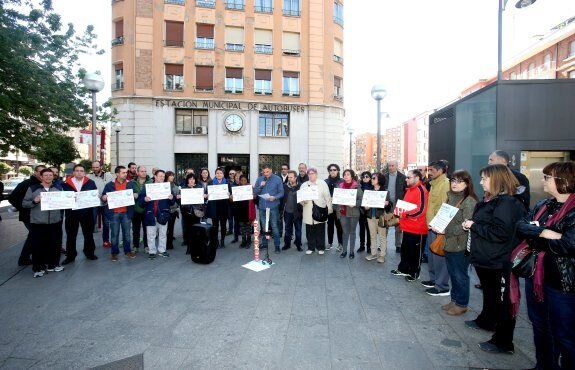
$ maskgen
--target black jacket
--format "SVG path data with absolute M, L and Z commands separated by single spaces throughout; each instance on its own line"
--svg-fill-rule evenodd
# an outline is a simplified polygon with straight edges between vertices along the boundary
M 30 178 L 23 181 L 19 184 L 15 188 L 10 195 L 8 200 L 12 206 L 16 208 L 19 212 L 19 220 L 26 223 L 30 223 L 30 209 L 22 207 L 22 202 L 24 198 L 29 187 L 36 185 L 41 183 L 33 174 Z
M 526 240 L 531 247 L 537 250 L 546 252 L 544 259 L 544 283 L 556 289 L 566 292 L 575 292 L 575 208 L 566 213 L 562 219 L 551 227 L 546 227 L 562 234 L 562 238 L 558 240 L 552 240 L 539 237 L 539 234 L 545 229 L 544 224 L 550 216 L 559 210 L 562 204 L 553 199 L 539 201 L 528 214 L 517 223 L 517 232 L 519 237 Z M 543 205 L 547 205 L 547 209 L 538 220 L 539 226 L 530 223 Z
M 301 184 L 297 183 L 294 187 L 289 186 L 288 184 L 284 183 L 284 196 L 282 199 L 283 206 L 282 208 L 284 212 L 286 212 L 285 208 L 286 202 L 290 202 L 291 207 L 287 207 L 294 210 L 292 213 L 296 219 L 302 218 L 303 214 L 303 206 L 297 203 L 297 193 L 300 189 Z
M 329 176 L 325 181 L 328 186 L 330 192 L 330 196 L 334 197 L 333 196 L 334 188 L 338 187 L 341 182 L 343 182 L 343 179 L 338 175 L 336 178 Z
M 528 212 L 530 208 L 530 186 L 528 178 L 523 174 L 517 170 L 511 169 L 512 172 L 518 181 L 521 187 L 523 187 L 521 192 L 519 192 L 515 195 L 523 204 Z
M 404 174 L 397 170 L 397 174 L 395 186 L 395 191 L 396 199 L 390 199 L 395 202 L 398 200 L 402 200 L 404 198 L 406 190 L 407 185 L 406 182 L 406 178 Z M 394 184 L 390 184 L 389 173 L 385 173 L 386 184 L 386 188 L 388 188 Z
M 519 240 L 515 234 L 516 223 L 525 215 L 525 209 L 520 201 L 515 197 L 508 195 L 499 195 L 488 201 L 484 201 L 478 202 L 475 208 L 472 219 L 474 223 L 471 228 L 471 263 L 476 266 L 489 269 L 502 269 L 510 264 L 510 258 L 512 250 L 519 244 Z

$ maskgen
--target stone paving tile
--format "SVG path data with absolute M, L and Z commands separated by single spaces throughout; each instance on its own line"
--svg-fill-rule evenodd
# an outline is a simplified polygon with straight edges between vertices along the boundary
M 165 347 L 161 344 L 158 345 L 151 345 L 144 353 L 144 365 L 146 370 L 154 370 L 177 369 L 181 367 L 185 359 L 189 355 L 190 349 L 173 348 Z
M 375 346 L 383 369 L 396 369 L 409 370 L 436 369 L 436 368 L 431 360 L 427 355 L 421 344 L 416 340 L 415 335 L 411 341 L 405 341 L 383 340 L 375 339 Z M 439 368 L 444 368 L 443 366 Z
M 4 362 L 0 362 L 0 370 L 14 370 L 27 369 L 34 365 L 38 360 L 34 359 L 18 358 L 7 358 Z

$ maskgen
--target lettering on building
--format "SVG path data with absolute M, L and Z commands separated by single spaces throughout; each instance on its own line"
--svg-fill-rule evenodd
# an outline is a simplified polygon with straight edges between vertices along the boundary
M 187 100 L 186 100 L 156 99 L 154 104 L 158 108 L 163 108 L 196 109 L 210 109 L 233 110 L 263 111 L 276 112 L 286 112 L 305 113 L 305 106 L 301 105 L 281 104 L 259 103 L 232 102 L 224 101 Z

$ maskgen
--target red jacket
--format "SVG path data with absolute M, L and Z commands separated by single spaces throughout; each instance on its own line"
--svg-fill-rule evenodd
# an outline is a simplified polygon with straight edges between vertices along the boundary
M 415 186 L 407 188 L 403 200 L 410 203 L 417 205 L 416 209 L 402 213 L 400 220 L 400 229 L 403 231 L 419 235 L 426 235 L 428 232 L 428 227 L 426 217 L 428 197 L 428 191 L 422 183 L 421 181 Z

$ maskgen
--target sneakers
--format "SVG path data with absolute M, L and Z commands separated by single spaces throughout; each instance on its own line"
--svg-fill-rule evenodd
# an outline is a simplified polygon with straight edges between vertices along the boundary
M 396 276 L 406 276 L 406 277 L 410 275 L 406 273 L 404 273 L 402 272 L 397 269 L 393 270 L 391 270 L 391 274 L 392 274 Z
M 45 272 L 43 270 L 41 271 L 35 272 L 33 276 L 35 278 L 43 277 Z
M 337 252 L 342 252 L 343 250 L 343 246 L 340 242 L 340 245 L 339 243 L 336 249 Z
M 312 255 L 314 252 L 314 250 L 308 250 L 304 253 L 307 255 Z
M 103 248 L 111 248 L 112 246 L 112 245 L 109 241 L 105 241 L 103 244 Z
M 125 254 L 127 258 L 128 257 L 132 259 L 135 258 L 136 258 L 136 253 L 135 253 L 132 251 L 129 252 Z
M 370 261 L 375 260 L 379 258 L 375 255 L 369 255 L 364 258 L 368 261 Z
M 156 254 L 149 254 L 148 258 L 151 260 L 155 259 L 156 258 Z
M 168 252 L 161 252 L 163 253 L 158 253 L 158 256 L 161 257 L 168 257 L 170 256 Z
M 47 268 L 46 271 L 49 272 L 60 272 L 64 270 L 64 267 L 60 266 L 56 266 L 52 268 Z
M 118 256 L 116 255 L 112 255 L 111 260 L 113 262 L 117 262 L 118 260 Z
M 429 281 L 422 281 L 421 283 L 424 287 L 428 288 L 432 288 L 435 287 L 435 281 L 431 281 L 431 280 Z
M 411 274 L 409 275 L 404 279 L 408 282 L 413 282 L 418 280 L 419 278 L 419 274 L 415 274 L 411 275 Z
M 384 256 L 381 256 L 381 255 L 377 258 L 377 262 L 380 263 L 384 263 L 385 261 L 385 260 Z
M 436 288 L 430 288 L 425 290 L 426 294 L 433 296 L 449 296 L 450 294 L 450 290 L 448 289 L 444 290 L 440 290 Z
M 325 251 L 323 250 L 319 250 L 318 253 L 320 255 L 324 255 Z

